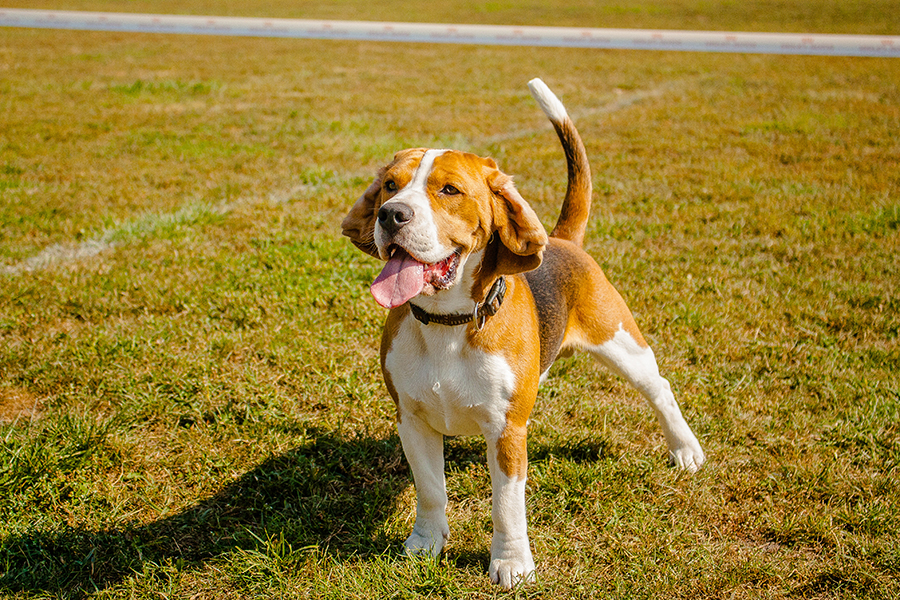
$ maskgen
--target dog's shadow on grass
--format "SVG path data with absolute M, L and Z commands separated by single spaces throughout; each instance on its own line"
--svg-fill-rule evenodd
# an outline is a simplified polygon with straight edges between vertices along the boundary
M 267 537 L 287 540 L 292 547 L 319 546 L 338 558 L 381 554 L 400 540 L 388 539 L 383 526 L 396 507 L 397 496 L 412 482 L 397 436 L 380 439 L 360 437 L 348 441 L 330 432 L 310 432 L 308 442 L 283 454 L 272 457 L 223 488 L 219 493 L 175 514 L 147 524 L 100 530 L 75 527 L 10 536 L 0 542 L 0 591 L 46 593 L 76 599 L 118 583 L 150 566 L 171 564 L 181 568 L 201 567 L 205 562 L 239 549 L 259 549 Z M 577 462 L 598 460 L 607 450 L 584 439 L 576 443 L 537 444 L 529 449 L 535 460 L 542 460 L 551 454 Z M 483 441 L 479 438 L 460 438 L 445 447 L 448 466 L 485 462 Z M 457 555 L 455 563 L 487 569 L 490 549 L 485 547 Z M 485 481 L 486 494 L 491 484 Z
M 75 599 L 115 584 L 135 573 L 142 573 L 146 564 L 176 564 L 181 567 L 200 566 L 207 561 L 240 548 L 258 548 L 267 536 L 283 536 L 295 547 L 318 545 L 337 555 L 362 555 L 382 552 L 397 540 L 380 539 L 381 527 L 394 508 L 398 494 L 411 482 L 397 437 L 384 439 L 360 438 L 348 441 L 330 433 L 311 434 L 309 442 L 281 455 L 270 458 L 207 499 L 176 514 L 151 523 L 104 530 L 90 530 L 76 527 L 14 535 L 0 541 L 0 591 L 50 593 Z

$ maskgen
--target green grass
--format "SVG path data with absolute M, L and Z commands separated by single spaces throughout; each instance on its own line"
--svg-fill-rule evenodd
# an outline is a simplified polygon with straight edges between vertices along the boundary
M 711 462 L 692 478 L 666 468 L 664 439 L 639 395 L 582 356 L 559 361 L 541 389 L 529 442 L 528 516 L 539 579 L 511 596 L 561 598 L 894 598 L 900 596 L 900 345 L 900 175 L 900 62 L 894 60 L 468 47 L 136 35 L 3 29 L 0 43 L 0 596 L 14 598 L 481 598 L 498 596 L 485 575 L 490 553 L 490 487 L 481 439 L 457 438 L 446 443 L 452 538 L 440 561 L 406 560 L 399 553 L 414 516 L 415 498 L 377 363 L 377 344 L 384 315 L 366 291 L 379 266 L 338 235 L 341 217 L 393 151 L 410 146 L 456 147 L 495 157 L 550 227 L 565 189 L 565 165 L 555 135 L 526 90 L 526 80 L 539 75 L 563 98 L 585 139 L 594 170 L 595 205 L 586 245 L 631 305 Z M 264 2 L 240 8 L 215 2 L 128 2 L 133 11 L 622 27 L 898 33 L 900 20 L 890 3 L 526 3 L 453 4 Z M 27 2 L 28 7 L 121 10 L 120 2 Z

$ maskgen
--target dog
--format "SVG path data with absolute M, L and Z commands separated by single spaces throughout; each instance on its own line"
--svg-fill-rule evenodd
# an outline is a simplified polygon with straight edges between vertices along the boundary
M 701 445 L 683 417 L 667 380 L 661 376 L 654 356 L 624 302 L 595 261 L 582 248 L 591 202 L 591 174 L 584 145 L 564 106 L 540 79 L 529 81 L 530 91 L 556 130 L 567 159 L 568 187 L 556 226 L 548 237 L 536 214 L 493 160 L 460 151 L 417 148 L 399 151 L 354 204 L 342 223 L 342 231 L 358 249 L 386 263 L 369 290 L 379 304 L 389 310 L 381 341 L 381 366 L 386 387 L 396 406 L 396 422 L 404 453 L 412 470 L 417 496 L 415 525 L 405 544 L 406 553 L 439 556 L 449 536 L 442 437 L 479 434 L 485 436 L 492 489 L 493 534 L 489 572 L 492 582 L 506 589 L 532 579 L 535 568 L 527 533 L 525 497 L 527 463 L 526 429 L 539 386 L 556 357 L 582 349 L 632 384 L 653 406 L 667 441 L 671 463 L 692 473 L 706 461 Z

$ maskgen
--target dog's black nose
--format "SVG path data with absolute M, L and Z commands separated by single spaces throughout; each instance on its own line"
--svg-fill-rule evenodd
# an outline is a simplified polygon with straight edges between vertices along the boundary
M 414 211 L 412 207 L 401 202 L 393 202 L 382 206 L 378 212 L 378 220 L 382 228 L 388 233 L 392 235 L 394 234 L 411 221 L 414 215 Z

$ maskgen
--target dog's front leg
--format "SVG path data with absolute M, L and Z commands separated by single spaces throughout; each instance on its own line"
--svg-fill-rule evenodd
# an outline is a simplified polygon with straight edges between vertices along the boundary
M 397 425 L 404 452 L 412 471 L 417 495 L 416 519 L 413 531 L 404 544 L 408 554 L 417 554 L 426 553 L 436 557 L 440 554 L 449 536 L 449 527 L 446 515 L 447 498 L 444 474 L 443 436 L 414 414 L 404 411 Z
M 488 460 L 492 484 L 492 504 L 493 536 L 491 554 L 490 575 L 492 582 L 507 590 L 523 580 L 531 580 L 535 568 L 528 538 L 525 502 L 525 495 L 527 464 L 526 437 L 525 427 L 507 425 L 500 436 L 492 436 L 490 432 L 485 432 Z

